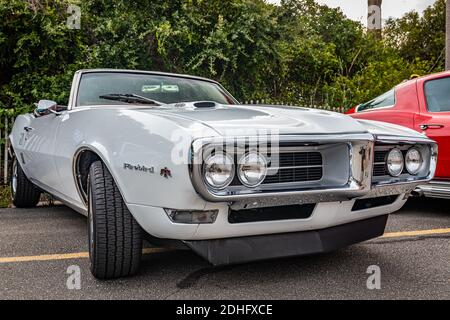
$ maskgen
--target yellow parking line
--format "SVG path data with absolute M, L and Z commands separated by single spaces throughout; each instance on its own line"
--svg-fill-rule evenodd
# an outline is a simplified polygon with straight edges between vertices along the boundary
M 441 229 L 421 230 L 411 231 L 393 232 L 389 233 L 385 233 L 381 238 L 388 238 L 407 237 L 422 236 L 429 235 L 446 234 L 450 234 L 450 228 L 445 228 Z
M 0 264 L 9 263 L 25 262 L 38 261 L 46 261 L 61 260 L 78 259 L 89 258 L 89 252 L 77 252 L 79 253 L 55 254 L 42 255 L 30 256 L 5 257 L 0 257 Z M 143 248 L 143 254 L 148 254 L 168 251 L 168 249 L 160 248 Z
M 144 248 L 143 250 L 143 254 L 150 254 L 164 252 L 172 251 L 174 249 L 158 248 L 154 247 L 156 248 Z
M 40 255 L 30 256 L 2 257 L 0 257 L 0 264 L 24 262 L 41 261 L 65 260 L 74 259 L 82 259 L 90 257 L 88 252 L 77 252 L 79 253 L 55 254 Z M 445 228 L 441 229 L 422 230 L 410 231 L 406 231 L 385 233 L 385 234 L 379 238 L 394 238 L 409 237 L 422 236 L 442 234 L 450 234 L 450 228 Z M 143 248 L 143 254 L 148 254 L 171 251 L 171 249 L 159 248 Z
M 40 255 L 34 256 L 26 256 L 10 257 L 6 257 L 0 258 L 0 263 L 10 263 L 19 262 L 40 261 L 63 260 L 71 259 L 88 258 L 89 256 L 88 252 L 79 252 L 79 253 L 57 254 Z

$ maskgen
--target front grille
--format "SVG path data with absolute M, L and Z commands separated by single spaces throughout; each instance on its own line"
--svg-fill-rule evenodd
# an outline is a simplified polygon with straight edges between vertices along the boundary
M 312 214 L 315 208 L 316 204 L 306 204 L 302 205 L 294 205 L 278 207 L 259 208 L 239 210 L 229 210 L 228 222 L 233 224 L 240 223 L 256 222 L 269 221 L 282 220 L 305 219 L 309 218 Z
M 279 169 L 277 173 L 273 175 L 268 175 L 263 182 L 263 184 L 279 183 L 292 182 L 300 182 L 317 181 L 321 179 L 323 174 L 323 170 L 322 167 L 312 167 L 310 168 L 297 168 L 283 169 Z
M 307 166 L 322 165 L 322 156 L 320 152 L 288 152 L 286 153 L 279 153 L 279 159 L 280 167 L 303 166 Z M 269 167 L 272 165 L 269 163 Z
M 282 183 L 291 182 L 308 182 L 321 180 L 323 175 L 323 163 L 322 154 L 319 152 L 287 152 L 278 154 L 279 158 L 279 167 L 273 162 L 269 160 L 268 169 L 268 174 L 263 183 L 264 184 Z
M 388 155 L 389 150 L 377 150 L 379 151 L 375 151 L 374 162 L 377 163 L 385 163 L 386 161 L 387 153 Z
M 383 176 L 388 175 L 387 169 L 386 166 L 386 161 L 387 155 L 390 150 L 375 150 L 374 157 L 374 159 L 373 176 L 377 177 L 378 176 Z
M 282 152 L 278 154 L 278 164 L 274 159 L 274 154 L 268 156 L 268 172 L 266 177 L 262 183 L 264 185 L 279 183 L 313 182 L 321 180 L 323 175 L 323 160 L 321 152 Z M 230 185 L 237 186 L 241 184 L 237 176 L 236 176 Z

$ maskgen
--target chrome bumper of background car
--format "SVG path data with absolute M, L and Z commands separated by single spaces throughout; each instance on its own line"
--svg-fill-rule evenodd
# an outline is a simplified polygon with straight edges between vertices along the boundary
M 320 145 L 346 143 L 349 151 L 348 168 L 336 168 L 335 170 L 348 169 L 349 175 L 346 185 L 336 187 L 315 187 L 276 189 L 258 188 L 241 193 L 237 193 L 232 190 L 225 192 L 215 193 L 208 189 L 203 181 L 202 164 L 202 150 L 216 143 L 224 144 L 223 140 L 219 142 L 209 139 L 202 139 L 194 141 L 191 150 L 191 159 L 195 159 L 190 165 L 191 180 L 196 191 L 206 200 L 212 202 L 229 202 L 233 209 L 240 209 L 284 205 L 342 201 L 346 201 L 356 198 L 367 198 L 393 195 L 408 194 L 419 185 L 426 183 L 433 177 L 437 155 L 437 151 L 434 142 L 425 138 L 416 140 L 403 137 L 393 136 L 374 137 L 370 134 L 353 134 L 336 136 L 325 135 L 311 136 L 282 136 L 280 142 L 293 141 L 297 143 L 303 143 L 307 146 L 313 144 Z M 426 178 L 409 177 L 405 180 L 399 181 L 392 179 L 386 183 L 372 182 L 373 158 L 375 142 L 395 144 L 410 144 L 419 143 L 432 145 L 431 149 L 430 172 Z M 239 139 L 246 138 L 235 138 L 231 143 L 239 143 Z
M 420 195 L 427 197 L 435 198 L 450 199 L 450 181 L 446 181 L 432 180 L 429 184 L 420 185 L 416 188 L 414 192 Z

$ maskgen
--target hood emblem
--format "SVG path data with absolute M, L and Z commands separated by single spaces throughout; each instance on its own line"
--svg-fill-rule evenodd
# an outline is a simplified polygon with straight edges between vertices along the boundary
M 167 167 L 165 167 L 161 169 L 160 174 L 162 176 L 166 178 L 172 177 L 171 172 Z

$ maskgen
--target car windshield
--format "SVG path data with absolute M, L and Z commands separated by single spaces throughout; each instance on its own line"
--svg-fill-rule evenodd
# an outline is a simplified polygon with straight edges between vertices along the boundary
M 187 78 L 167 75 L 161 75 L 141 73 L 109 72 L 97 72 L 95 73 L 86 73 L 82 75 L 79 87 L 76 105 L 81 106 L 120 104 L 134 103 L 135 104 L 152 104 L 151 101 L 156 102 L 153 104 L 165 104 L 198 101 L 213 101 L 222 104 L 235 104 L 236 100 L 224 89 L 218 84 L 204 80 Z
M 358 107 L 357 111 L 360 112 L 366 110 L 379 108 L 393 106 L 395 103 L 395 89 L 392 89 L 387 92 L 368 102 L 362 104 Z

